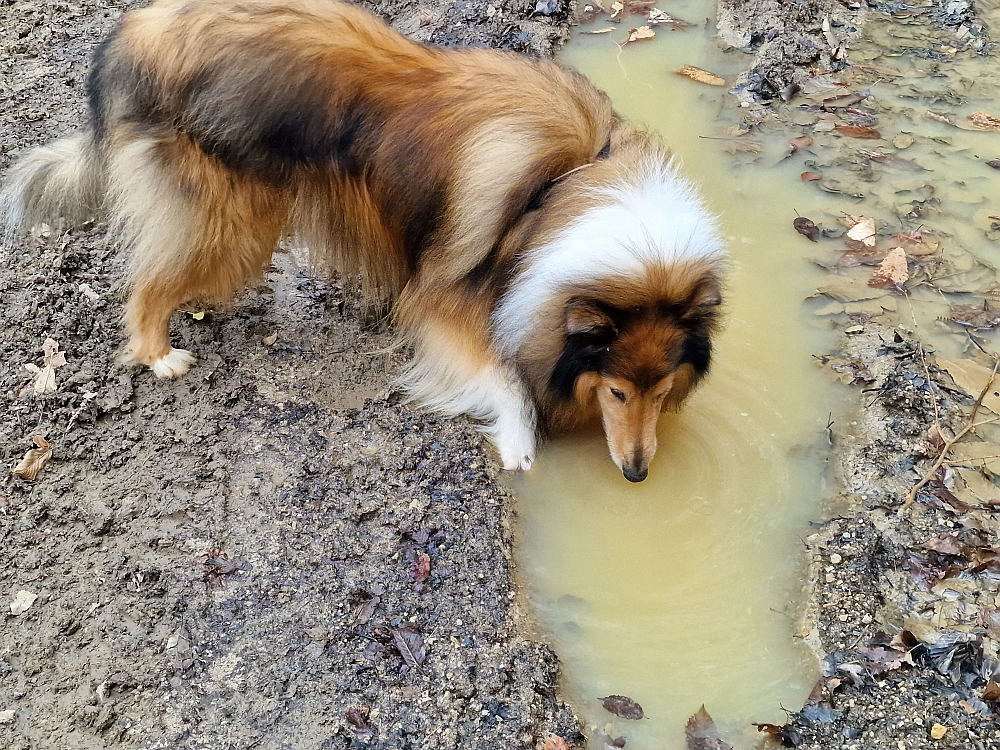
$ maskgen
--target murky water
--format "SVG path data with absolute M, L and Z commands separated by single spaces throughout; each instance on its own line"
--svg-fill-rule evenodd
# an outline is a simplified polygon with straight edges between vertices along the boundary
M 782 705 L 797 709 L 815 681 L 816 669 L 795 636 L 800 594 L 800 537 L 809 533 L 808 521 L 817 516 L 822 493 L 824 430 L 836 397 L 809 356 L 829 345 L 820 328 L 803 318 L 802 301 L 814 288 L 821 271 L 804 259 L 801 238 L 778 229 L 789 225 L 792 204 L 806 209 L 794 183 L 735 164 L 721 141 L 698 137 L 718 135 L 727 123 L 720 120 L 726 90 L 692 82 L 672 72 L 685 63 L 723 73 L 745 61 L 722 57 L 704 31 L 659 32 L 659 38 L 620 49 L 613 43 L 633 25 L 626 20 L 622 33 L 576 38 L 562 55 L 562 61 L 584 73 L 611 95 L 621 113 L 664 134 L 725 224 L 733 259 L 726 330 L 719 340 L 712 377 L 679 415 L 665 415 L 661 422 L 661 446 L 643 485 L 629 485 L 610 460 L 601 434 L 571 437 L 549 446 L 517 488 L 524 528 L 521 559 L 531 598 L 564 661 L 568 686 L 586 720 L 599 726 L 615 721 L 613 736 L 627 736 L 629 748 L 682 748 L 684 722 L 704 703 L 730 740 L 753 732 L 752 721 L 783 723 Z M 597 699 L 610 694 L 626 694 L 642 704 L 648 719 L 629 723 L 604 711 Z M 704 26 L 704 2 L 670 3 L 670 13 Z
M 835 345 L 834 332 L 872 317 L 905 325 L 952 357 L 970 349 L 963 329 L 938 321 L 955 304 L 979 304 L 997 289 L 998 173 L 983 162 L 1000 157 L 1000 133 L 969 132 L 924 115 L 928 109 L 961 123 L 970 112 L 999 108 L 995 58 L 950 52 L 948 38 L 927 42 L 933 25 L 918 13 L 902 24 L 874 16 L 869 37 L 851 56 L 859 65 L 833 78 L 841 87 L 816 85 L 799 98 L 803 104 L 872 86 L 873 96 L 857 106 L 876 116 L 883 139 L 855 140 L 829 130 L 830 115 L 796 108 L 744 139 L 726 139 L 726 129 L 737 120 L 725 89 L 700 85 L 673 73 L 682 65 L 695 65 L 731 77 L 748 59 L 739 53 L 722 54 L 710 38 L 706 2 L 681 0 L 664 9 L 697 25 L 684 33 L 659 28 L 657 39 L 618 47 L 631 28 L 643 22 L 633 15 L 613 34 L 576 37 L 561 58 L 611 94 L 621 113 L 664 134 L 724 221 L 734 261 L 728 296 L 728 327 L 719 340 L 713 375 L 681 414 L 662 418 L 660 449 L 645 484 L 629 485 L 610 461 L 601 434 L 575 436 L 550 445 L 517 487 L 523 522 L 521 561 L 530 598 L 565 664 L 567 687 L 588 724 L 627 738 L 629 748 L 681 749 L 685 720 L 704 703 L 729 741 L 748 746 L 755 721 L 782 722 L 784 707 L 799 708 L 816 676 L 816 667 L 796 636 L 801 598 L 801 539 L 821 512 L 827 453 L 825 429 L 829 415 L 843 412 L 851 398 L 811 356 Z M 891 235 L 919 230 L 922 239 L 906 244 L 911 276 L 909 297 L 865 285 L 878 260 L 900 242 Z M 845 256 L 843 214 L 874 217 L 881 229 L 870 257 Z M 599 697 L 625 694 L 642 703 L 648 719 L 629 723 L 602 710 Z M 814 219 L 834 237 L 813 245 L 789 229 L 796 212 Z M 865 294 L 824 296 L 803 302 L 837 276 L 855 280 Z M 789 138 L 806 133 L 816 140 L 809 149 L 784 159 Z M 823 172 L 822 182 L 802 182 L 801 171 Z M 761 144 L 760 153 L 743 152 L 745 139 Z

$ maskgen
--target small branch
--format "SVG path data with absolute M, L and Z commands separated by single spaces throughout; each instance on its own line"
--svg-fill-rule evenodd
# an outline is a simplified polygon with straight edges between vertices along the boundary
M 915 500 L 917 492 L 933 478 L 938 470 L 945 462 L 947 456 L 954 444 L 967 434 L 980 426 L 1000 420 L 999 416 L 976 422 L 974 421 L 977 413 L 986 395 L 993 383 L 1000 365 L 1000 357 L 997 357 L 990 377 L 980 394 L 969 417 L 969 423 L 946 442 L 930 470 L 926 472 L 922 478 L 908 493 L 901 509 L 909 508 Z

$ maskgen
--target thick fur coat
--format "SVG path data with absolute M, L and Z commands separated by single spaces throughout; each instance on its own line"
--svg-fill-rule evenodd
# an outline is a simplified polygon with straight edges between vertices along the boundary
M 412 396 L 433 409 L 483 420 L 507 468 L 530 467 L 538 436 L 600 417 L 605 424 L 612 456 L 630 479 L 642 479 L 656 445 L 655 422 L 662 407 L 679 404 L 708 368 L 718 305 L 722 249 L 714 221 L 657 140 L 618 121 L 606 97 L 581 77 L 553 63 L 490 50 L 447 50 L 415 44 L 357 7 L 334 0 L 161 0 L 129 14 L 96 53 L 89 82 L 91 120 L 88 129 L 32 151 L 12 168 L 0 199 L 6 229 L 105 216 L 131 258 L 127 360 L 148 365 L 161 377 L 181 376 L 194 361 L 193 354 L 169 346 L 171 313 L 188 300 L 226 299 L 263 271 L 282 237 L 307 245 L 315 263 L 361 279 L 369 299 L 393 301 L 398 328 L 415 353 L 402 381 Z

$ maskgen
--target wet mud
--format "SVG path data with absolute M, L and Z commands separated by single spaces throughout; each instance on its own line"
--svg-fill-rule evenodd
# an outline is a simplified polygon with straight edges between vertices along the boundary
M 123 265 L 99 223 L 62 235 L 44 226 L 0 255 L 0 464 L 0 747 L 55 748 L 532 748 L 554 731 L 572 738 L 577 722 L 556 696 L 557 660 L 548 647 L 529 638 L 512 583 L 510 496 L 497 482 L 498 467 L 472 424 L 423 415 L 401 403 L 390 382 L 404 358 L 383 321 L 367 320 L 354 287 L 312 277 L 293 253 L 278 254 L 265 279 L 227 310 L 179 312 L 174 321 L 175 343 L 198 352 L 199 364 L 180 382 L 157 382 L 148 371 L 118 365 Z M 18 2 L 0 4 L 0 171 L 25 149 L 69 131 L 85 118 L 83 88 L 91 50 L 131 2 Z M 414 36 L 440 42 L 491 45 L 546 55 L 564 34 L 565 22 L 532 15 L 534 5 L 522 2 L 403 3 L 374 8 Z M 48 441 L 53 456 L 33 482 L 9 474 L 38 436 Z M 66 354 L 50 388 L 37 382 L 46 364 L 46 338 Z

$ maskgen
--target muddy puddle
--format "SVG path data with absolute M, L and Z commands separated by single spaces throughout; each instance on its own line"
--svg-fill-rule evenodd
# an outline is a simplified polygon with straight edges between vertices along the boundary
M 733 255 L 726 330 L 718 340 L 713 375 L 681 413 L 662 417 L 659 448 L 646 482 L 630 486 L 610 460 L 602 434 L 577 436 L 551 444 L 516 488 L 524 527 L 520 560 L 533 604 L 563 660 L 568 687 L 599 748 L 604 732 L 637 748 L 682 748 L 685 721 L 704 703 L 729 740 L 752 738 L 751 722 L 784 721 L 781 706 L 798 707 L 815 681 L 816 668 L 795 633 L 801 586 L 801 538 L 808 534 L 824 491 L 825 429 L 830 414 L 841 409 L 837 392 L 820 374 L 810 355 L 830 347 L 826 324 L 804 316 L 802 302 L 825 272 L 805 259 L 797 235 L 781 231 L 801 191 L 782 169 L 749 169 L 727 152 L 726 123 L 726 88 L 698 84 L 672 72 L 687 64 L 730 75 L 747 59 L 721 55 L 709 35 L 704 2 L 670 3 L 670 13 L 696 24 L 684 32 L 659 29 L 656 39 L 617 47 L 634 25 L 629 18 L 611 35 L 578 35 L 562 53 L 562 62 L 582 71 L 611 95 L 619 112 L 664 134 L 723 221 Z M 598 699 L 611 694 L 629 695 L 643 706 L 647 719 L 632 723 L 604 711 Z M 584 31 L 608 26 L 598 21 Z
M 801 640 L 802 539 L 821 515 L 831 453 L 826 437 L 828 419 L 848 415 L 856 399 L 842 383 L 865 384 L 865 369 L 835 354 L 841 336 L 874 321 L 903 326 L 945 356 L 990 361 L 978 348 L 992 349 L 993 332 L 969 327 L 1000 323 L 996 276 L 1000 172 L 986 163 L 1000 156 L 1000 133 L 969 129 L 994 125 L 976 113 L 999 114 L 995 58 L 977 55 L 983 26 L 968 21 L 945 26 L 929 5 L 894 16 L 871 14 L 864 38 L 851 43 L 851 67 L 809 78 L 791 103 L 766 116 L 757 106 L 733 107 L 727 91 L 748 59 L 740 52 L 720 52 L 706 2 L 671 2 L 668 13 L 693 24 L 684 31 L 654 25 L 656 38 L 619 46 L 646 19 L 630 15 L 610 34 L 578 34 L 562 54 L 563 62 L 583 72 L 611 95 L 619 112 L 664 134 L 725 224 L 733 259 L 726 330 L 718 342 L 714 373 L 681 414 L 663 416 L 660 451 L 644 484 L 629 486 L 610 461 L 601 434 L 578 436 L 551 444 L 517 487 L 524 529 L 520 555 L 531 602 L 565 664 L 567 686 L 597 745 L 622 736 L 632 748 L 683 748 L 685 721 L 704 703 L 728 741 L 745 747 L 755 741 L 751 722 L 778 722 L 801 705 L 816 677 L 816 665 Z M 600 697 L 627 694 L 646 709 L 644 721 L 626 721 L 603 710 Z M 880 287 L 868 285 L 873 273 L 896 247 L 903 247 L 905 271 Z M 674 72 L 690 64 L 726 76 L 729 86 L 714 87 L 690 81 Z M 797 214 L 814 220 L 820 232 L 815 243 L 791 229 Z M 579 29 L 585 32 L 610 27 L 603 17 Z

